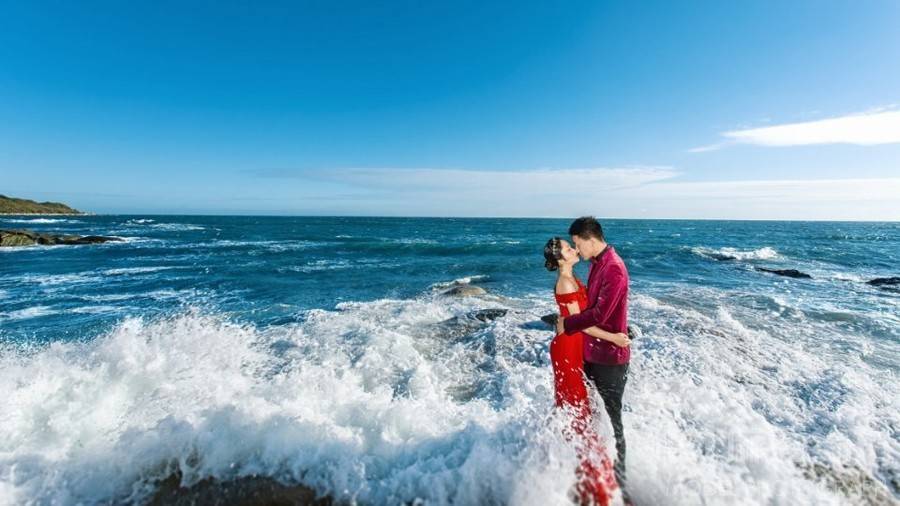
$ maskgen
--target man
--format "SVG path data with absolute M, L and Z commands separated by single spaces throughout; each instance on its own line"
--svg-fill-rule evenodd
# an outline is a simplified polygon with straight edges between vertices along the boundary
M 594 326 L 611 333 L 627 333 L 627 301 L 629 277 L 626 267 L 614 248 L 606 242 L 600 223 L 594 217 L 582 217 L 575 220 L 569 228 L 569 233 L 582 259 L 591 261 L 588 282 L 588 306 L 583 312 L 564 318 L 560 317 L 557 323 L 557 332 L 570 334 Z M 603 400 L 612 424 L 616 441 L 617 457 L 615 472 L 620 485 L 625 493 L 625 463 L 626 447 L 621 417 L 622 401 L 630 358 L 630 345 L 618 346 L 611 342 L 594 338 L 586 338 L 583 345 L 585 374 L 594 383 Z

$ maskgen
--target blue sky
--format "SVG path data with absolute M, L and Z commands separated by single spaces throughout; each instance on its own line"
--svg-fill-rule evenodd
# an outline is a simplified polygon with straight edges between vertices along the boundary
M 9 2 L 0 17 L 0 193 L 42 200 L 60 200 L 94 212 L 466 216 L 569 216 L 586 213 L 610 217 L 900 220 L 900 4 L 889 1 L 624 2 L 246 2 Z

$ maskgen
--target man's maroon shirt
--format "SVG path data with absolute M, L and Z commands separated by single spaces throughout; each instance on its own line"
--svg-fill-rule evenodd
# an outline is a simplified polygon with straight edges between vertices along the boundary
M 612 333 L 627 333 L 627 303 L 629 276 L 624 263 L 612 246 L 607 246 L 605 250 L 591 260 L 588 282 L 588 307 L 581 313 L 564 318 L 565 333 L 571 334 L 593 326 Z M 616 365 L 628 363 L 630 359 L 630 347 L 620 347 L 608 341 L 585 335 L 583 340 L 584 358 L 586 362 L 608 365 Z

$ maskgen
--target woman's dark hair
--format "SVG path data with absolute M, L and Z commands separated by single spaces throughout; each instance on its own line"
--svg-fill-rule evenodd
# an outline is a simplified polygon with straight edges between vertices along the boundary
M 544 249 L 545 267 L 550 271 L 556 271 L 559 267 L 559 259 L 562 258 L 561 249 L 561 237 L 552 237 L 546 244 Z
M 569 236 L 576 236 L 586 240 L 587 239 L 594 238 L 600 240 L 605 240 L 601 225 L 593 216 L 584 216 L 573 221 L 569 228 Z

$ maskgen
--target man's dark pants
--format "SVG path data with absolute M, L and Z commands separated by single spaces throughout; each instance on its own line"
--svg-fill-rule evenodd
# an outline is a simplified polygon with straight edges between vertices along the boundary
M 628 364 L 614 365 L 607 365 L 585 362 L 584 366 L 587 377 L 596 387 L 603 401 L 607 412 L 610 418 L 616 440 L 617 458 L 615 465 L 615 473 L 618 481 L 624 492 L 626 483 L 625 468 L 626 445 L 623 430 L 621 414 L 622 408 L 622 398 L 627 380 Z

